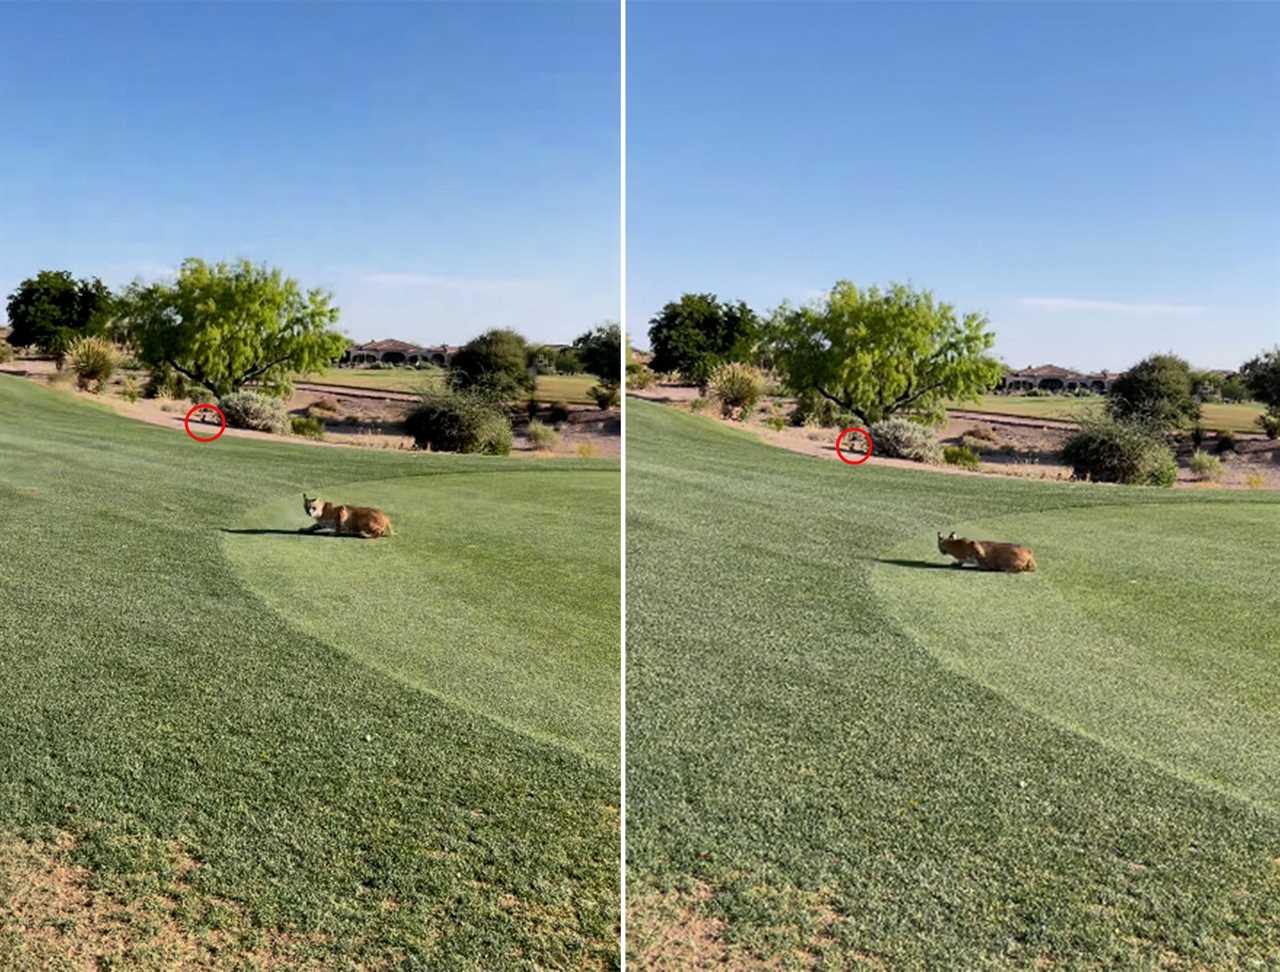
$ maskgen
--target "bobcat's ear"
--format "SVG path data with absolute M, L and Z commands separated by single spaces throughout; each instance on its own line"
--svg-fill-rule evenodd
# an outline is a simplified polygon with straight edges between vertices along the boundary
M 949 539 L 953 539 L 956 535 L 954 531 L 951 531 L 949 535 Z

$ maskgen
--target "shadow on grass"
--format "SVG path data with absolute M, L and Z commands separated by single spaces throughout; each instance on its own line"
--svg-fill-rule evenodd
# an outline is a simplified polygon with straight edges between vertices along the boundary
M 251 535 L 310 536 L 320 538 L 337 538 L 341 539 L 358 538 L 357 534 L 336 534 L 331 532 L 313 531 L 306 528 L 301 528 L 294 530 L 290 530 L 266 528 L 247 528 L 241 529 L 221 528 L 221 532 L 230 534 Z
M 882 564 L 894 566 L 918 569 L 940 569 L 947 570 L 954 569 L 954 564 L 949 564 L 925 561 L 898 559 L 873 558 L 875 562 Z

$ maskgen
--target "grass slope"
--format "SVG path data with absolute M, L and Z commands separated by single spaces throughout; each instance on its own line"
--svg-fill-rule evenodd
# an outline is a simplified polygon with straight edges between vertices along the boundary
M 977 402 L 953 402 L 952 407 L 963 410 L 1040 418 L 1074 419 L 1101 411 L 1105 399 L 1101 396 L 1071 397 L 1030 397 L 1015 395 L 985 395 Z M 1259 433 L 1257 418 L 1263 414 L 1263 408 L 1256 403 L 1227 404 L 1223 403 L 1207 403 L 1202 406 L 1201 424 L 1206 430 Z
M 412 369 L 383 369 L 377 370 L 331 367 L 322 372 L 309 377 L 312 381 L 391 391 L 418 392 L 426 385 L 439 386 L 444 374 L 443 370 L 430 370 L 419 372 Z M 542 375 L 537 378 L 535 397 L 542 402 L 564 401 L 573 404 L 593 404 L 594 400 L 588 394 L 588 389 L 597 383 L 597 379 L 589 375 Z
M 291 968 L 606 968 L 616 966 L 617 756 L 592 730 L 618 702 L 606 668 L 617 628 L 617 579 L 587 547 L 617 550 L 616 463 L 532 465 L 502 460 L 317 448 L 232 439 L 201 446 L 172 431 L 121 419 L 20 379 L 0 378 L 0 493 L 7 515 L 0 589 L 0 968 L 59 967 L 58 943 L 92 941 L 105 927 L 83 911 L 64 917 L 24 911 L 14 889 L 39 878 L 40 867 L 15 864 L 31 856 L 53 875 L 79 873 L 83 894 L 108 895 L 131 916 L 127 947 L 110 958 L 123 968 L 186 967 L 197 943 L 209 967 L 242 969 L 244 949 Z M 448 686 L 447 667 L 478 651 L 513 657 L 523 642 L 540 654 L 559 643 L 540 634 L 542 586 L 559 583 L 568 571 L 584 586 L 582 599 L 552 600 L 565 644 L 562 697 L 572 702 L 560 744 L 483 712 L 484 685 L 468 698 Z M 343 499 L 369 481 L 379 483 L 400 523 L 397 537 L 377 542 L 222 533 L 224 528 L 296 528 L 303 488 Z M 289 616 L 272 611 L 269 575 L 244 569 L 246 558 L 283 565 L 295 551 L 310 593 Z M 358 590 L 365 638 L 348 643 L 349 627 L 326 627 L 325 604 L 351 597 Z M 394 565 L 377 588 L 346 573 L 380 549 Z M 409 607 L 444 591 L 460 622 L 433 626 L 430 610 Z M 555 512 L 566 490 L 582 504 L 574 525 Z M 454 479 L 466 482 L 470 501 L 442 510 Z M 549 555 L 590 565 L 546 576 Z M 502 552 L 467 550 L 468 529 L 479 543 L 510 545 Z M 490 615 L 475 609 L 475 598 L 501 606 Z M 383 595 L 404 620 L 380 614 Z M 370 657 L 382 643 L 399 661 Z
M 1192 781 L 1214 771 L 1193 745 L 1181 750 L 1186 714 L 1169 709 L 1171 772 L 1117 730 L 1130 697 L 1140 738 L 1159 725 L 1159 668 L 1164 665 L 1258 721 L 1277 703 L 1276 682 L 1249 683 L 1274 669 L 1277 647 L 1262 640 L 1275 624 L 1254 597 L 1262 578 L 1244 580 L 1214 546 L 1196 558 L 1195 543 L 1217 523 L 1239 541 L 1233 553 L 1253 569 L 1270 564 L 1258 523 L 1280 524 L 1280 497 L 1270 494 L 1217 495 L 950 476 L 883 468 L 850 469 L 768 448 L 717 423 L 628 400 L 628 853 L 632 957 L 637 968 L 662 967 L 663 954 L 687 965 L 772 960 L 783 968 L 1268 968 L 1280 952 L 1280 815 L 1225 790 L 1266 796 L 1275 737 L 1210 760 L 1231 770 L 1216 788 Z M 968 524 L 1016 528 L 1015 538 L 1040 546 L 1041 574 L 991 576 L 907 567 L 892 561 L 939 563 L 933 532 Z M 1167 534 L 1163 561 L 1143 534 L 1133 559 L 1166 579 L 1186 564 L 1187 576 L 1172 590 L 1145 576 L 1148 591 L 1193 597 L 1206 617 L 1188 629 L 1159 614 L 1169 606 L 1110 589 L 1113 567 L 1081 556 L 1089 528 L 1122 555 L 1128 518 Z M 1097 737 L 1068 729 L 1098 630 L 1125 633 L 1138 652 L 1165 637 L 1140 680 L 1100 678 Z M 1044 627 L 1019 639 L 998 628 L 995 658 L 970 661 L 986 678 L 968 677 L 953 660 L 983 642 L 971 636 L 1007 616 Z M 1054 587 L 1077 606 L 1027 618 L 1026 599 L 1051 596 Z M 1225 658 L 1215 659 L 1201 640 L 1216 624 L 1259 633 L 1221 638 Z M 1004 663 L 1020 680 L 997 678 Z

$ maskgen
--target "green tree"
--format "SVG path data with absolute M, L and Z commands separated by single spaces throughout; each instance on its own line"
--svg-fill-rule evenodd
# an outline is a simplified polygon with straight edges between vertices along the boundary
M 959 319 L 952 305 L 935 302 L 933 293 L 894 283 L 886 291 L 874 286 L 862 291 L 849 281 L 839 281 L 824 299 L 802 309 L 783 304 L 773 315 L 770 341 L 776 365 L 795 394 L 815 393 L 869 425 L 905 409 L 936 420 L 941 418 L 948 399 L 973 399 L 995 386 L 1004 371 L 1000 362 L 988 354 L 995 340 L 985 315 L 970 312 Z
M 577 352 L 572 348 L 563 348 L 557 355 L 555 361 L 555 371 L 560 374 L 577 374 L 583 372 L 583 364 Z
M 1250 391 L 1244 380 L 1238 375 L 1233 375 L 1225 378 L 1221 385 L 1221 396 L 1223 401 L 1229 403 L 1246 402 L 1250 397 Z
M 1251 398 L 1267 406 L 1270 412 L 1280 414 L 1280 345 L 1271 350 L 1263 352 L 1243 365 L 1240 370 L 1240 377 Z
M 680 372 L 684 379 L 705 387 L 711 374 L 719 364 L 736 361 L 754 363 L 755 353 L 761 332 L 760 320 L 747 304 L 722 302 L 713 294 L 686 293 L 677 301 L 667 303 L 650 322 L 649 337 L 653 358 L 650 367 L 657 372 Z
M 620 383 L 621 373 L 621 330 L 618 322 L 606 321 L 595 328 L 579 336 L 574 342 L 573 347 L 586 372 L 595 376 L 606 385 L 616 386 Z
M 1193 394 L 1192 370 L 1185 360 L 1173 354 L 1155 354 L 1144 359 L 1123 373 L 1113 384 L 1108 396 L 1107 409 L 1116 420 L 1139 421 L 1160 429 L 1168 429 L 1199 420 L 1200 406 Z
M 547 374 L 554 371 L 557 357 L 557 348 L 551 345 L 529 345 L 526 352 L 526 366 L 532 368 L 539 374 Z
M 1198 402 L 1215 402 L 1221 400 L 1224 375 L 1209 371 L 1193 371 L 1191 376 L 1192 380 L 1192 393 Z
M 33 345 L 46 353 L 63 353 L 77 339 L 84 336 L 101 335 L 107 331 L 113 309 L 113 298 L 109 289 L 98 277 L 76 280 L 69 271 L 40 271 L 36 276 L 22 281 L 8 297 L 6 309 L 11 330 L 8 340 L 15 347 Z
M 454 357 L 451 364 L 450 380 L 455 388 L 469 390 L 487 395 L 496 400 L 510 400 L 526 396 L 534 390 L 536 381 L 528 366 L 527 341 L 518 333 L 509 329 L 492 329 L 469 341 Z
M 122 319 L 127 337 L 143 362 L 154 368 L 168 367 L 221 398 L 255 381 L 267 395 L 288 395 L 295 375 L 319 371 L 339 358 L 348 340 L 334 329 L 340 313 L 329 294 L 317 288 L 303 292 L 295 280 L 284 277 L 280 270 L 246 261 L 211 264 L 195 258 L 186 260 L 173 283 L 132 284 L 122 302 Z

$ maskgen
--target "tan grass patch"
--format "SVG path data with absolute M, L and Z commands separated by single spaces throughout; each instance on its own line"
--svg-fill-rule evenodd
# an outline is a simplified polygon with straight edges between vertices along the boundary
M 317 970 L 325 967 L 315 953 L 325 940 L 320 936 L 254 928 L 239 904 L 200 894 L 191 887 L 190 876 L 200 865 L 178 845 L 165 845 L 171 857 L 173 880 L 159 888 L 127 897 L 96 887 L 90 870 L 72 862 L 77 838 L 59 830 L 39 839 L 0 838 L 0 968 L 14 972 L 45 970 L 60 972 L 95 972 L 106 967 L 151 972 L 184 969 L 221 970 Z
M 830 895 L 824 891 L 753 887 L 746 894 L 775 902 L 779 913 L 788 916 L 772 927 L 751 929 L 750 941 L 732 941 L 728 924 L 711 907 L 717 894 L 711 886 L 699 881 L 686 890 L 675 889 L 632 896 L 628 913 L 628 967 L 643 972 L 673 972 L 677 970 L 739 970 L 757 972 L 827 968 L 889 970 L 892 966 L 871 952 L 841 950 L 834 931 L 843 916 L 830 904 Z

